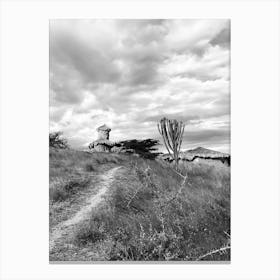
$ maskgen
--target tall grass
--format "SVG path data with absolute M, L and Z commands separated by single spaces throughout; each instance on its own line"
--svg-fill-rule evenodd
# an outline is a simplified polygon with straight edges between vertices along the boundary
M 63 180 L 58 181 L 52 184 L 52 185 L 49 190 L 49 197 L 51 202 L 54 202 L 63 201 L 69 198 L 73 195 L 75 194 L 82 189 L 86 188 L 89 184 L 89 179 L 85 178 L 83 179 L 72 179 L 67 181 Z
M 186 180 L 166 164 L 162 162 L 137 159 L 131 159 L 124 174 L 119 176 L 101 208 L 92 213 L 91 219 L 78 228 L 75 234 L 75 242 L 81 246 L 100 243 L 108 244 L 106 259 L 112 260 L 196 260 L 205 255 L 204 260 L 230 260 L 230 250 L 221 251 L 211 254 L 206 254 L 229 243 L 230 227 L 230 176 L 228 167 L 205 164 L 188 163 L 180 165 L 180 173 L 189 175 Z

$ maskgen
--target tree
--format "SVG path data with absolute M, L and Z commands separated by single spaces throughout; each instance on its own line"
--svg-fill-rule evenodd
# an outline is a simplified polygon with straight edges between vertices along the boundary
M 64 138 L 62 138 L 62 132 L 58 131 L 58 132 L 49 133 L 49 147 L 57 148 L 61 149 L 65 149 L 69 148 L 69 146 L 66 139 Z
M 142 157 L 148 159 L 154 159 L 160 154 L 156 152 L 158 150 L 155 146 L 159 144 L 159 140 L 150 139 L 140 140 L 132 139 L 134 140 L 130 140 L 122 141 L 117 143 L 116 146 L 120 146 L 123 151 L 130 151 L 137 154 Z
M 183 137 L 185 125 L 182 121 L 178 122 L 176 119 L 170 120 L 166 118 L 162 118 L 158 124 L 158 129 L 160 134 L 161 134 L 164 141 L 165 146 L 168 152 L 173 158 L 175 162 L 175 167 L 178 171 L 178 167 L 179 155 L 180 151 Z

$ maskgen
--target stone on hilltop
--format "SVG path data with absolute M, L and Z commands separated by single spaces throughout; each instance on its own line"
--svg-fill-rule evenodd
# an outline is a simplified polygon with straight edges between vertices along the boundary
M 110 152 L 111 148 L 115 145 L 115 143 L 109 140 L 109 136 L 111 129 L 105 124 L 97 128 L 98 136 L 97 140 L 96 140 L 91 143 L 90 142 L 89 149 L 91 149 L 92 151 L 99 152 Z

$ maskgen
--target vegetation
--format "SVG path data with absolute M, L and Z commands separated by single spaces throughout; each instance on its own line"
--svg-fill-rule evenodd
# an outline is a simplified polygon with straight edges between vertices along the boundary
M 71 179 L 67 181 L 63 180 L 64 181 L 59 181 L 53 184 L 49 191 L 49 195 L 50 201 L 54 201 L 55 202 L 59 201 L 63 201 L 70 197 L 71 195 L 75 194 L 80 190 L 87 187 L 89 183 L 89 179 L 78 178 L 80 179 Z
M 133 153 L 137 154 L 142 157 L 148 159 L 154 159 L 161 153 L 156 152 L 157 150 L 156 146 L 159 145 L 159 141 L 158 140 L 150 139 L 140 140 L 132 139 L 134 140 L 130 140 L 122 141 L 117 144 L 125 150 L 129 150 L 133 151 Z
M 125 174 L 117 180 L 106 201 L 98 212 L 94 211 L 89 221 L 76 231 L 75 242 L 81 246 L 91 246 L 97 243 L 106 244 L 107 253 L 103 258 L 109 260 L 196 260 L 205 255 L 202 260 L 229 260 L 230 206 L 229 173 L 221 166 L 214 167 L 206 164 L 198 166 L 192 164 L 191 169 L 185 166 L 181 167 L 181 172 L 188 171 L 189 181 L 185 180 L 172 171 L 167 165 L 157 162 L 134 161 Z M 215 175 L 216 168 L 224 171 Z M 221 188 L 216 186 L 218 180 L 222 184 Z M 218 251 L 211 254 L 207 253 L 214 250 Z M 229 248 L 220 251 L 215 249 L 225 248 Z
M 168 152 L 173 158 L 175 162 L 175 168 L 178 169 L 179 155 L 181 147 L 184 132 L 185 124 L 184 125 L 182 121 L 178 122 L 175 118 L 174 120 L 170 120 L 166 118 L 163 118 L 158 125 L 158 129 L 164 141 L 165 146 Z
M 79 205 L 88 195 L 96 192 L 99 181 L 99 174 L 101 174 L 115 165 L 121 163 L 121 160 L 118 155 L 110 155 L 107 153 L 97 153 L 93 155 L 89 153 L 68 149 L 64 149 L 50 148 L 49 155 L 50 162 L 49 167 L 49 199 L 50 221 L 50 225 L 52 226 L 69 217 L 76 210 Z
M 49 133 L 49 147 L 61 149 L 65 149 L 70 147 L 69 146 L 66 139 L 64 138 L 62 138 L 62 132 L 58 131 L 58 132 Z
M 230 260 L 230 168 L 219 162 L 213 163 L 197 163 L 189 162 L 179 165 L 179 170 L 175 171 L 166 163 L 159 160 L 151 160 L 131 155 L 107 153 L 89 153 L 70 150 L 50 150 L 50 175 L 51 187 L 59 177 L 64 183 L 64 187 L 60 186 L 63 191 L 68 190 L 65 183 L 71 182 L 69 176 L 81 178 L 74 185 L 70 194 L 56 200 L 52 193 L 50 205 L 51 226 L 69 217 L 73 208 L 78 205 L 83 193 L 87 195 L 88 187 L 83 180 L 90 179 L 91 184 L 98 181 L 98 174 L 117 166 L 122 166 L 122 171 L 117 173 L 114 180 L 104 198 L 97 208 L 92 211 L 90 218 L 77 225 L 72 233 L 71 244 L 71 250 L 66 246 L 57 248 L 51 255 L 51 260 L 135 260 L 139 261 L 148 260 L 152 261 L 159 260 L 166 261 L 189 260 Z M 188 172 L 188 180 L 183 176 Z

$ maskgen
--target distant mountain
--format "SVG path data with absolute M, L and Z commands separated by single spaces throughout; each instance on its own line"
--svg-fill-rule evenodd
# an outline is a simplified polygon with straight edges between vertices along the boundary
M 225 153 L 223 153 L 216 151 L 208 149 L 201 147 L 197 147 L 197 148 L 184 151 L 180 152 L 179 157 L 180 160 L 193 161 L 198 158 L 203 159 L 221 160 L 224 164 L 226 162 L 229 166 L 230 164 L 230 155 Z M 163 159 L 168 161 L 172 161 L 174 159 L 168 154 L 164 154 L 162 157 Z
M 222 157 L 228 157 L 231 155 L 224 153 L 208 149 L 201 147 L 196 147 L 198 148 L 188 150 L 186 151 L 181 152 L 180 155 L 188 155 L 192 156 L 207 157 L 213 158 Z

